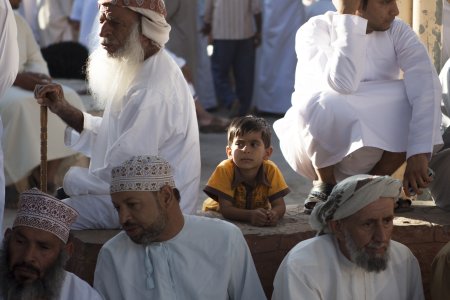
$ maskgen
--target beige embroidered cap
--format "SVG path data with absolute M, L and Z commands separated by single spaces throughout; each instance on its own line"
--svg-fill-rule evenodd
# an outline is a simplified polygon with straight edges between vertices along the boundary
M 42 192 L 36 188 L 20 193 L 19 202 L 19 206 L 16 217 L 13 224 L 13 227 L 24 226 L 46 231 L 55 235 L 65 243 L 67 243 L 71 224 L 75 221 L 78 216 L 77 211 L 60 200 L 54 197 Z
M 159 191 L 163 186 L 168 185 L 173 188 L 175 188 L 175 184 L 172 173 L 172 168 L 166 160 L 158 156 L 135 156 L 126 161 L 119 166 L 112 169 L 112 177 L 110 190 L 111 194 L 126 191 Z

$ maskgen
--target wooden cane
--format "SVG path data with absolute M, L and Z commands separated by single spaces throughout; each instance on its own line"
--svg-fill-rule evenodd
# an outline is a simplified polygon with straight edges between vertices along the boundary
M 40 112 L 40 119 L 41 131 L 40 135 L 41 141 L 41 155 L 40 176 L 40 185 L 41 191 L 46 193 L 47 191 L 47 106 L 41 105 Z

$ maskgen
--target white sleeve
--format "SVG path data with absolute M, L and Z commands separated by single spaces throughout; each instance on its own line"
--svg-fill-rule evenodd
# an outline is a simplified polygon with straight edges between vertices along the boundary
M 19 64 L 19 54 L 17 42 L 17 30 L 13 11 L 8 0 L 0 0 L 0 71 L 0 99 L 2 98 L 7 88 L 11 86 L 17 75 Z
M 265 295 L 248 246 L 240 230 L 237 227 L 234 235 L 233 248 L 232 246 L 233 252 L 229 261 L 232 265 L 232 273 L 228 289 L 229 299 L 252 299 L 259 300 L 266 299 Z
M 88 113 L 83 112 L 84 119 L 84 123 L 83 130 L 81 134 L 76 131 L 71 127 L 67 127 L 64 138 L 65 145 L 69 147 L 78 152 L 80 152 L 89 157 L 91 157 L 91 152 L 101 125 L 102 121 L 101 117 L 94 116 Z
M 297 67 L 296 82 L 311 82 L 322 85 L 322 82 L 327 82 L 328 86 L 339 93 L 345 94 L 349 94 L 357 90 L 364 72 L 366 52 L 366 36 L 367 20 L 357 16 L 343 15 L 329 13 L 326 18 L 320 19 L 313 19 L 300 28 L 297 34 L 296 39 Z M 322 90 L 323 86 L 317 89 Z
M 409 127 L 409 131 L 407 153 L 407 158 L 415 154 L 422 153 L 432 153 L 434 141 L 438 138 L 432 134 L 436 132 L 435 128 L 439 128 L 441 121 L 441 111 L 440 106 L 442 94 L 442 90 L 437 73 L 429 57 L 426 49 L 417 36 L 417 35 L 406 23 L 399 21 L 395 21 L 392 26 L 391 32 L 397 58 L 400 68 L 404 73 L 404 82 L 408 99 L 412 107 L 412 115 Z

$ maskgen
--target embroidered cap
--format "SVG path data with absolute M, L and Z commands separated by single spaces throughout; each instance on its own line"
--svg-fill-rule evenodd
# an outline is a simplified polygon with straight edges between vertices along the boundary
M 54 197 L 42 192 L 36 188 L 21 193 L 19 200 L 19 206 L 16 217 L 13 224 L 13 227 L 24 226 L 46 231 L 55 235 L 65 243 L 67 242 L 69 235 L 71 224 L 75 221 L 78 216 L 77 211 L 60 200 Z
M 166 160 L 158 156 L 135 156 L 126 161 L 119 166 L 112 169 L 112 177 L 110 190 L 111 194 L 126 191 L 159 191 L 163 186 L 168 185 L 175 189 L 175 185 L 172 173 L 172 168 Z

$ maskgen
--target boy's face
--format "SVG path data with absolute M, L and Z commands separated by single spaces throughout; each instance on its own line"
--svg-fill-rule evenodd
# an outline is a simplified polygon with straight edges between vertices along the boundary
M 272 147 L 265 148 L 264 143 L 261 136 L 261 131 L 251 132 L 239 137 L 235 137 L 232 144 L 226 147 L 226 151 L 228 158 L 231 158 L 234 162 L 240 169 L 247 170 L 258 170 L 261 165 L 263 161 L 268 159 L 272 153 Z

